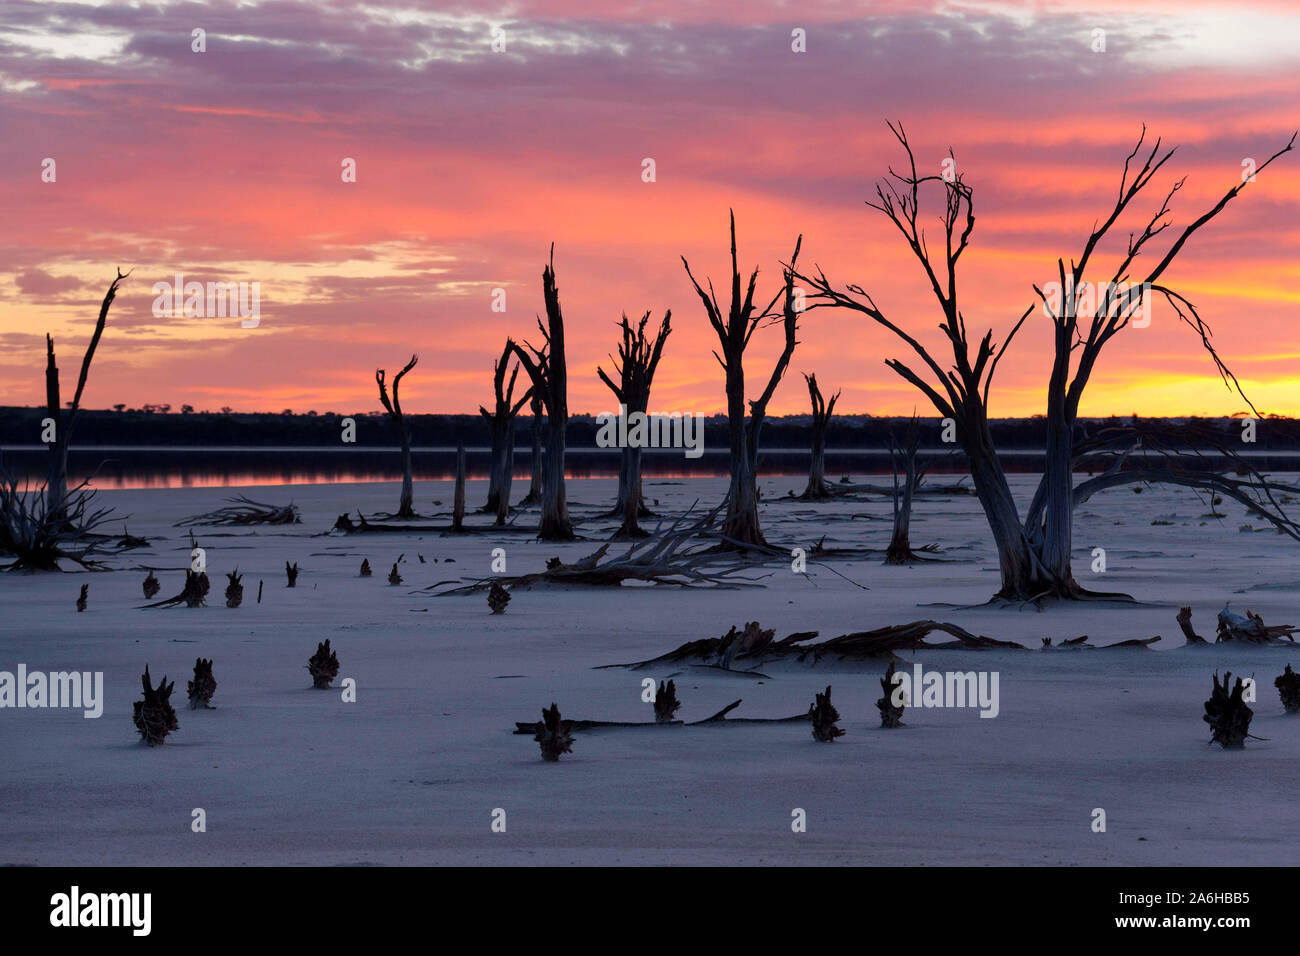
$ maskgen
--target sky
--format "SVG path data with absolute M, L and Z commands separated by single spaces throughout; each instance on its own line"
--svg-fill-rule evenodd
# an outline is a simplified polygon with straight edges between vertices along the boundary
M 83 404 L 344 412 L 378 410 L 374 369 L 398 370 L 414 351 L 421 361 L 401 384 L 407 412 L 470 412 L 491 401 L 491 369 L 507 336 L 540 343 L 541 274 L 551 246 L 567 328 L 570 412 L 600 412 L 615 404 L 594 371 L 616 347 L 618 316 L 672 311 L 673 330 L 655 381 L 650 410 L 713 414 L 726 408 L 715 337 L 680 263 L 724 287 L 729 279 L 727 210 L 735 209 L 741 270 L 759 267 L 759 297 L 774 295 L 797 236 L 803 235 L 802 263 L 867 290 L 890 319 L 940 350 L 939 312 L 918 265 L 892 224 L 864 202 L 902 153 L 885 120 L 904 123 L 921 169 L 937 173 L 950 148 L 974 196 L 976 227 L 958 272 L 966 326 L 1002 336 L 1113 207 L 1124 161 L 1142 131 L 1180 148 L 1101 251 L 1110 263 L 1180 177 L 1168 233 L 1150 246 L 1149 260 L 1176 234 L 1300 128 L 1300 4 L 1284 2 L 774 2 L 770 0 L 459 3 L 45 3 L 5 0 L 0 17 L 0 325 L 0 405 L 42 404 L 45 333 L 53 334 L 68 395 L 108 281 L 129 268 L 94 363 Z M 1300 342 L 1293 333 L 1300 296 L 1300 148 L 1280 158 L 1189 243 L 1164 279 L 1198 307 L 1220 351 L 1261 413 L 1300 415 Z M 1244 410 L 1192 333 L 1159 303 L 1147 328 L 1126 329 L 1107 346 L 1080 408 L 1084 415 L 1225 415 Z M 804 371 L 841 396 L 839 411 L 883 415 L 933 410 L 883 362 L 909 353 L 889 332 L 840 309 L 804 313 L 796 351 L 769 413 L 807 412 Z M 990 414 L 1029 415 L 1044 411 L 1050 321 L 1036 311 L 998 368 Z M 154 283 L 185 280 L 258 283 L 260 316 L 254 329 L 231 317 L 154 315 Z M 782 341 L 779 328 L 761 328 L 745 357 L 751 399 L 760 393 Z M 921 210 L 932 242 L 941 235 L 936 195 Z

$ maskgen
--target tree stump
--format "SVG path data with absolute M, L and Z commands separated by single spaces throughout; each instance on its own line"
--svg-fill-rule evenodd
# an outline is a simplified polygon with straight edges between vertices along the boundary
M 372 576 L 372 570 L 370 565 L 368 559 L 364 559 L 360 567 L 359 576 L 362 577 L 368 577 Z
M 543 760 L 554 762 L 558 761 L 560 754 L 571 753 L 572 738 L 570 734 L 573 722 L 562 720 L 557 705 L 553 702 L 550 709 L 542 709 L 543 720 L 534 725 L 535 739 L 539 744 Z
M 326 639 L 323 643 L 319 643 L 316 653 L 309 660 L 307 667 L 313 679 L 313 686 L 317 689 L 329 689 L 332 680 L 336 678 L 339 670 L 339 664 L 336 653 L 330 649 L 330 640 Z
M 215 691 L 217 684 L 212 673 L 212 660 L 199 657 L 195 661 L 193 679 L 187 682 L 187 692 L 191 709 L 211 709 L 210 700 Z
M 1243 683 L 1241 677 L 1237 678 L 1230 694 L 1228 688 L 1232 675 L 1226 671 L 1221 685 L 1216 671 L 1213 678 L 1213 689 L 1210 699 L 1205 702 L 1203 720 L 1210 725 L 1212 733 L 1211 742 L 1218 742 L 1224 749 L 1244 747 L 1244 741 L 1249 734 L 1249 726 L 1254 712 L 1243 700 Z
M 680 702 L 676 697 L 674 681 L 670 679 L 666 683 L 661 681 L 659 684 L 653 706 L 656 723 L 668 723 L 673 721 L 675 713 L 680 706 Z
M 388 581 L 391 586 L 396 586 L 401 585 L 403 580 L 398 571 L 398 565 L 396 561 L 392 567 L 388 576 Z
M 511 599 L 511 597 L 507 590 L 498 582 L 493 582 L 492 586 L 487 596 L 487 600 L 493 614 L 498 614 L 503 613 Z
M 87 607 L 88 589 L 88 584 L 81 584 L 80 593 L 78 598 L 76 601 L 76 608 L 79 613 L 84 611 Z
M 226 606 L 229 608 L 237 608 L 242 604 L 243 588 L 241 581 L 241 577 L 236 568 L 235 572 L 227 572 L 228 584 L 225 590 Z
M 902 704 L 895 705 L 893 701 L 893 694 L 897 688 L 894 682 L 895 672 L 895 663 L 891 661 L 885 675 L 880 681 L 882 687 L 883 695 L 876 703 L 881 715 L 881 727 L 886 728 L 896 728 L 901 726 L 901 718 L 906 706 Z
M 840 716 L 830 700 L 832 687 L 828 685 L 824 693 L 815 694 L 815 702 L 810 706 L 809 715 L 812 725 L 812 734 L 815 740 L 822 742 L 832 742 L 838 737 L 846 733 L 835 725 Z
M 150 570 L 146 578 L 142 584 L 143 594 L 146 599 L 151 599 L 160 591 L 160 583 L 154 574 L 153 570 Z
M 206 572 L 196 572 L 187 568 L 185 584 L 181 597 L 188 608 L 195 608 L 205 606 L 205 599 L 210 587 Z
M 152 686 L 148 665 L 142 677 L 144 700 L 135 702 L 133 720 L 143 739 L 149 746 L 157 746 L 162 744 L 168 732 L 178 730 L 178 724 L 175 712 L 169 701 L 175 682 L 168 684 L 165 675 L 156 688 Z
M 299 571 L 297 561 L 291 565 L 287 560 L 285 563 L 285 569 L 287 577 L 287 587 L 292 588 L 296 587 L 296 582 Z
M 1276 678 L 1274 683 L 1279 692 L 1282 703 L 1287 714 L 1300 712 L 1300 674 L 1296 674 L 1288 663 L 1283 674 Z

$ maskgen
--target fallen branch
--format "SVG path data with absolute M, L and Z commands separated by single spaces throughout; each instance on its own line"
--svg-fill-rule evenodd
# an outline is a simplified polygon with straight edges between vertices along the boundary
M 209 512 L 188 517 L 174 524 L 173 527 L 200 525 L 211 526 L 243 526 L 267 524 L 275 525 L 301 523 L 298 510 L 292 502 L 285 506 L 277 506 L 256 502 L 242 495 L 223 500 L 231 501 L 232 505 Z

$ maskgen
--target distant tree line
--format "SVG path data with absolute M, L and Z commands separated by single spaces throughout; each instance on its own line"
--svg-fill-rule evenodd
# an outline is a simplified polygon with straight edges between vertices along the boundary
M 385 412 L 261 413 L 192 411 L 184 412 L 148 411 L 123 407 L 121 411 L 81 409 L 77 423 L 78 445 L 291 446 L 393 447 L 392 429 Z M 489 447 L 492 443 L 490 424 L 482 414 L 405 414 L 414 446 Z M 1242 443 L 1243 424 L 1240 418 L 1179 418 L 1176 422 L 1198 424 L 1247 451 L 1300 451 L 1300 420 L 1271 416 L 1256 424 L 1254 444 Z M 825 447 L 829 452 L 852 449 L 888 450 L 891 428 L 896 435 L 904 431 L 910 418 L 837 414 L 826 424 Z M 1046 420 L 1037 417 L 992 420 L 989 425 L 1000 449 L 1041 452 L 1046 446 Z M 45 408 L 0 406 L 0 445 L 39 445 Z M 763 427 L 764 448 L 809 448 L 813 423 L 811 414 L 768 417 Z M 599 425 L 593 414 L 569 414 L 565 442 L 571 448 L 595 447 Z M 731 439 L 726 415 L 716 415 L 705 421 L 705 449 L 713 452 L 728 448 Z M 919 420 L 921 450 L 945 449 L 938 417 Z M 1133 424 L 1136 415 L 1079 420 L 1096 428 Z M 532 416 L 522 416 L 513 422 L 516 437 L 523 445 L 531 441 Z M 355 445 L 342 446 L 342 418 L 351 417 L 356 421 Z M 1153 423 L 1170 419 L 1141 419 Z

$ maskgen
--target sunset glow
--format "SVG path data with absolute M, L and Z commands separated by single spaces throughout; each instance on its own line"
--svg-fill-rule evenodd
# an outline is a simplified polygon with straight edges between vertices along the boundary
M 714 414 L 725 406 L 713 335 L 681 267 L 727 282 L 727 209 L 735 208 L 742 271 L 760 265 L 759 297 L 770 298 L 795 241 L 835 281 L 861 283 L 891 318 L 936 344 L 938 316 L 921 271 L 888 220 L 862 203 L 900 154 L 884 120 L 902 121 L 921 160 L 940 164 L 950 146 L 974 196 L 977 225 L 960 276 L 966 324 L 1003 335 L 1064 258 L 1078 257 L 1093 222 L 1110 212 L 1126 155 L 1143 129 L 1181 148 L 1105 251 L 1109 263 L 1179 177 L 1187 177 L 1172 206 L 1174 227 L 1185 225 L 1241 178 L 1244 159 L 1264 160 L 1300 126 L 1299 8 L 1293 3 L 1039 3 L 1033 15 L 989 3 L 840 3 L 812 12 L 777 3 L 602 5 L 563 1 L 425 10 L 416 5 L 317 3 L 104 5 L 15 1 L 0 26 L 0 186 L 8 268 L 0 279 L 0 384 L 6 405 L 42 403 L 44 334 L 53 333 L 66 379 L 72 375 L 115 267 L 133 270 L 115 305 L 83 403 L 92 408 L 162 402 L 202 409 L 360 411 L 378 409 L 373 370 L 422 356 L 402 390 L 408 412 L 471 412 L 491 397 L 491 366 L 506 336 L 536 341 L 542 270 L 551 243 L 568 332 L 569 409 L 595 413 L 614 404 L 594 371 L 615 347 L 618 315 L 673 310 L 674 329 L 651 397 L 654 407 Z M 1213 326 L 1215 344 L 1261 412 L 1300 415 L 1295 321 L 1300 273 L 1300 158 L 1283 156 L 1189 244 L 1167 276 Z M 1162 302 L 1149 328 L 1125 330 L 1105 354 L 1081 409 L 1084 414 L 1221 415 L 1242 410 L 1194 336 Z M 799 345 L 771 413 L 807 411 L 800 371 L 815 372 L 846 413 L 932 414 L 922 396 L 883 365 L 905 346 L 865 320 L 819 309 L 803 318 Z M 180 272 L 199 281 L 260 282 L 261 324 L 242 329 L 237 318 L 154 318 L 151 286 Z M 1049 323 L 1037 315 L 1000 366 L 991 413 L 1008 417 L 1043 411 Z M 765 377 L 780 333 L 760 330 L 746 364 Z M 807 53 L 791 52 L 793 29 L 806 29 Z M 341 162 L 356 160 L 356 183 L 341 181 Z M 191 51 L 193 29 L 206 30 L 206 52 Z M 493 27 L 504 29 L 506 52 L 492 51 Z M 1106 53 L 1090 48 L 1096 28 L 1106 30 Z M 506 290 L 506 312 L 490 309 L 496 288 Z M 42 181 L 44 159 L 57 161 L 56 181 Z M 654 159 L 655 182 L 642 181 L 643 159 Z

